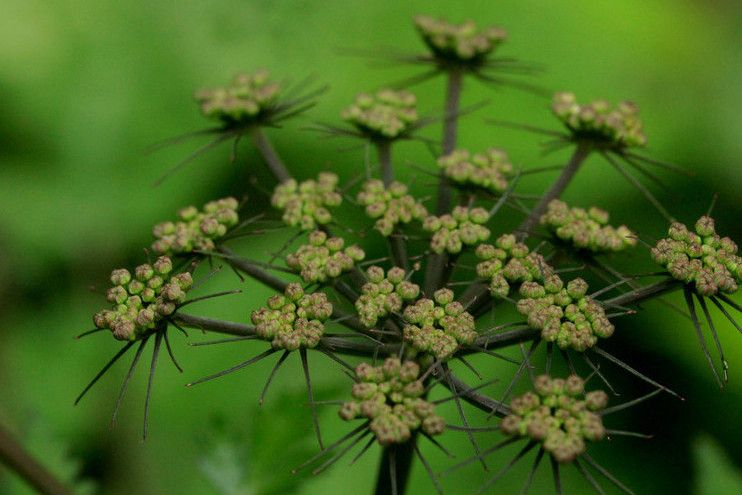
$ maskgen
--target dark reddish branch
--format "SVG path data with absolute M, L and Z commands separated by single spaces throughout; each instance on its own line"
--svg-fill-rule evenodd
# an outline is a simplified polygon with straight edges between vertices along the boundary
M 0 425 L 0 462 L 16 473 L 38 492 L 43 495 L 72 495 L 73 492 L 68 488 L 52 474 L 33 457 L 15 440 L 11 434 Z

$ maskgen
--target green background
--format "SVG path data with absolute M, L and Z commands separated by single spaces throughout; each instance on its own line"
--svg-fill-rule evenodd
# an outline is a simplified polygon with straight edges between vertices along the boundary
M 332 87 L 308 116 L 269 133 L 292 170 L 302 179 L 329 167 L 347 180 L 363 169 L 363 150 L 344 140 L 328 140 L 301 129 L 314 121 L 337 122 L 339 110 L 357 93 L 415 74 L 416 68 L 346 53 L 351 49 L 422 53 L 410 20 L 415 13 L 442 14 L 457 22 L 469 18 L 506 27 L 511 37 L 500 53 L 545 66 L 536 83 L 551 90 L 570 89 L 581 98 L 633 99 L 640 106 L 650 144 L 647 153 L 693 170 L 693 179 L 661 173 L 667 187 L 652 189 L 678 219 L 691 223 L 706 210 L 714 193 L 720 195 L 715 212 L 719 232 L 742 241 L 740 186 L 742 66 L 742 4 L 735 0 L 509 1 L 235 1 L 3 0 L 0 38 L 0 420 L 60 476 L 85 478 L 79 490 L 114 494 L 369 493 L 373 484 L 378 454 L 375 448 L 350 469 L 346 460 L 318 478 L 288 472 L 315 450 L 298 359 L 292 357 L 260 410 L 256 398 L 272 363 L 266 362 L 219 381 L 186 390 L 182 384 L 260 352 L 264 346 L 249 343 L 201 348 L 189 348 L 181 336 L 175 336 L 176 353 L 187 370 L 183 378 L 163 358 L 156 378 L 149 440 L 140 442 L 145 375 L 143 366 L 133 380 L 116 429 L 107 426 L 125 364 L 120 362 L 75 409 L 71 400 L 121 344 L 101 334 L 78 342 L 72 336 L 90 327 L 90 317 L 104 302 L 90 287 L 104 287 L 111 268 L 141 263 L 152 224 L 171 217 L 179 206 L 244 192 L 253 174 L 264 189 L 272 186 L 253 150 L 244 142 L 236 164 L 228 164 L 228 145 L 218 148 L 156 188 L 151 185 L 166 170 L 200 144 L 193 141 L 147 155 L 143 150 L 155 141 L 207 126 L 190 99 L 194 88 L 225 83 L 234 72 L 261 67 L 295 81 L 312 74 Z M 620 438 L 594 446 L 595 457 L 640 493 L 730 493 L 741 490 L 736 466 L 742 464 L 742 345 L 739 334 L 717 314 L 718 328 L 732 367 L 729 387 L 720 393 L 705 363 L 690 323 L 661 305 L 651 302 L 640 315 L 622 320 L 609 348 L 686 395 L 685 403 L 663 396 L 617 417 L 618 426 L 655 434 L 653 441 Z M 515 164 L 526 167 L 562 163 L 565 154 L 541 155 L 538 136 L 485 124 L 487 116 L 557 129 L 543 97 L 466 80 L 463 105 L 487 101 L 488 105 L 461 121 L 459 144 L 476 150 L 492 145 L 505 147 Z M 597 204 L 610 210 L 615 223 L 626 223 L 651 242 L 662 234 L 665 224 L 644 199 L 601 160 L 593 158 L 570 187 L 565 197 L 581 205 Z M 244 322 L 269 292 L 247 283 L 242 294 L 200 306 L 201 313 Z M 414 165 L 432 169 L 432 157 L 420 143 L 404 143 L 395 150 L 396 170 L 424 196 L 432 187 Z M 347 383 L 335 366 L 315 356 L 312 367 L 320 399 L 345 398 Z M 469 493 L 490 475 L 474 467 L 453 473 L 442 481 L 451 493 Z M 438 79 L 414 87 L 425 116 L 442 111 L 443 81 Z M 247 239 L 240 248 L 258 256 L 277 248 L 288 235 L 285 231 Z M 631 273 L 653 270 L 641 246 L 619 266 Z M 524 462 L 500 482 L 501 493 L 516 493 L 530 462 Z M 443 441 L 461 460 L 472 452 L 462 433 L 448 433 Z M 241 285 L 226 269 L 202 288 L 200 294 Z M 328 405 L 322 416 L 328 439 L 348 431 Z M 0 493 L 29 493 L 15 477 L 0 467 Z M 411 493 L 429 493 L 432 488 L 419 462 L 413 473 Z M 566 468 L 567 493 L 587 493 L 587 484 Z M 509 374 L 513 369 L 489 359 L 478 362 L 483 372 Z M 428 445 L 424 450 L 438 471 L 453 463 Z M 258 212 L 268 205 L 259 188 L 250 188 L 251 208 Z M 525 183 L 523 190 L 542 191 L 552 177 L 544 174 Z M 542 493 L 550 483 L 543 465 L 533 493 Z M 502 231 L 519 219 L 510 211 L 502 214 Z M 632 396 L 634 381 L 619 381 L 627 397 Z M 510 450 L 490 463 L 496 467 L 516 453 Z M 495 435 L 481 435 L 481 444 L 492 445 Z M 451 421 L 457 421 L 453 408 L 442 409 Z M 471 422 L 482 425 L 485 417 L 472 413 Z M 432 126 L 425 134 L 436 138 L 440 128 Z

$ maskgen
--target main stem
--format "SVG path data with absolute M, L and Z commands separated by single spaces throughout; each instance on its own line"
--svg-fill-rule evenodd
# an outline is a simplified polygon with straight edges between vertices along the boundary
M 384 448 L 382 454 L 377 479 L 375 491 L 375 495 L 389 495 L 394 493 L 401 495 L 405 492 L 411 470 L 413 455 L 414 457 L 414 445 L 417 435 L 413 434 L 411 438 L 406 442 L 401 444 L 393 444 Z M 389 470 L 394 462 L 394 471 L 396 491 L 393 491 L 392 484 L 392 472 Z
M 19 444 L 7 430 L 0 426 L 0 462 L 16 473 L 20 476 L 39 493 L 43 495 L 72 495 L 72 491 L 70 490 L 50 473 Z
M 442 155 L 450 154 L 456 147 L 458 117 L 463 79 L 463 72 L 458 69 L 450 69 L 448 73 L 445 104 L 445 110 L 442 141 Z M 432 297 L 433 292 L 447 283 L 451 273 L 449 261 L 449 256 L 445 253 L 440 254 L 431 254 L 428 259 L 423 290 L 428 297 Z M 436 209 L 437 216 L 448 212 L 451 207 L 451 187 L 446 177 L 440 177 Z
M 260 127 L 256 127 L 250 131 L 254 144 L 262 156 L 267 166 L 278 181 L 282 183 L 290 179 L 291 175 L 268 138 Z
M 442 155 L 450 154 L 456 147 L 458 117 L 463 78 L 463 71 L 456 69 L 450 69 L 448 74 L 445 105 L 445 109 L 442 142 Z M 438 190 L 436 213 L 440 215 L 449 211 L 451 204 L 451 186 L 445 178 L 441 178 Z
M 384 186 L 388 188 L 394 179 L 393 169 L 391 155 L 391 141 L 387 140 L 376 141 L 376 145 L 380 167 L 381 175 Z M 404 238 L 400 230 L 396 228 L 388 238 L 389 247 L 394 264 L 399 267 L 407 271 L 408 269 L 408 259 L 406 246 Z

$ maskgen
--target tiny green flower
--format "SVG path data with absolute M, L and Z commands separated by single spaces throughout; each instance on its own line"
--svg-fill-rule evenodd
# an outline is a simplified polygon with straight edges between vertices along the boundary
M 383 89 L 373 94 L 362 93 L 357 96 L 354 103 L 342 112 L 342 118 L 353 125 L 362 133 L 372 139 L 391 140 L 398 138 L 406 134 L 418 120 L 418 116 L 416 107 L 417 99 L 414 94 L 403 90 Z
M 435 57 L 444 61 L 453 61 L 463 63 L 479 63 L 507 38 L 506 30 L 494 26 L 479 28 L 474 21 L 469 20 L 461 24 L 450 23 L 443 19 L 437 19 L 429 16 L 419 15 L 414 20 L 417 29 L 423 40 L 433 53 Z
M 297 251 L 288 255 L 286 259 L 287 265 L 298 272 L 306 283 L 324 283 L 330 279 L 337 278 L 345 272 L 350 271 L 356 263 L 364 259 L 365 255 L 364 251 L 355 244 L 344 248 L 344 239 L 337 237 L 329 237 L 322 231 L 314 231 L 309 236 L 309 242 L 299 247 Z
M 194 96 L 200 106 L 202 113 L 207 117 L 217 119 L 229 124 L 247 125 L 256 122 L 273 107 L 277 100 L 281 89 L 279 84 L 270 80 L 268 70 L 259 70 L 252 73 L 245 73 L 237 74 L 229 86 L 211 89 L 203 89 L 196 92 Z
M 378 320 L 400 311 L 405 303 L 418 297 L 420 290 L 418 285 L 405 280 L 406 274 L 404 270 L 397 267 L 391 268 L 385 276 L 383 269 L 377 266 L 370 266 L 366 272 L 368 282 L 363 285 L 361 294 L 355 303 L 356 309 L 362 323 L 368 328 L 372 328 L 377 324 Z
M 508 179 L 513 176 L 513 167 L 504 151 L 497 148 L 489 148 L 485 152 L 473 154 L 464 149 L 456 150 L 438 159 L 437 164 L 449 180 L 463 187 L 478 187 L 493 193 L 501 193 L 508 188 Z
M 371 218 L 376 220 L 374 228 L 386 237 L 391 235 L 399 223 L 407 224 L 414 220 L 422 221 L 428 214 L 426 208 L 412 196 L 408 194 L 407 186 L 395 180 L 386 188 L 381 180 L 371 179 L 364 183 L 362 189 L 358 194 L 357 199 L 360 204 L 365 207 L 366 214 Z
M 483 225 L 489 220 L 489 213 L 482 208 L 469 208 L 458 206 L 450 214 L 446 214 L 439 217 L 429 216 L 423 221 L 423 229 L 433 233 L 430 245 L 432 251 L 438 254 L 444 253 L 457 254 L 461 252 L 464 246 L 473 246 L 487 240 L 491 233 L 489 229 Z

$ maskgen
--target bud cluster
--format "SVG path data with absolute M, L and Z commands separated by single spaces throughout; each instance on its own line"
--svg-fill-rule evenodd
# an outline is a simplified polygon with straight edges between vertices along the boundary
M 737 255 L 737 245 L 728 237 L 721 238 L 715 231 L 714 219 L 703 215 L 695 224 L 695 232 L 691 232 L 684 224 L 674 222 L 668 230 L 669 237 L 659 241 L 651 251 L 654 260 L 666 268 L 674 278 L 689 284 L 693 283 L 699 295 L 710 296 L 718 292 L 735 293 L 742 280 L 742 257 Z
M 627 101 L 622 101 L 614 109 L 606 100 L 599 100 L 586 104 L 578 104 L 575 95 L 569 92 L 556 92 L 553 98 L 552 108 L 553 112 L 566 126 L 576 136 L 587 139 L 596 139 L 616 147 L 633 147 L 646 145 L 646 137 L 643 131 L 643 125 L 638 115 L 639 109 L 634 103 Z
M 253 122 L 266 110 L 274 104 L 280 92 L 280 85 L 270 80 L 268 70 L 259 70 L 252 73 L 242 73 L 235 76 L 230 86 L 212 89 L 203 89 L 196 92 L 194 96 L 200 106 L 202 112 L 206 117 L 218 119 L 228 123 L 236 123 L 245 124 Z
M 478 207 L 472 208 L 458 206 L 453 209 L 452 214 L 445 214 L 439 217 L 430 215 L 423 221 L 423 229 L 433 233 L 430 245 L 432 251 L 438 254 L 445 252 L 452 254 L 459 254 L 463 247 L 475 245 L 488 239 L 491 233 L 489 229 L 483 225 L 489 220 L 490 216 L 487 210 Z
M 613 334 L 614 327 L 608 319 L 602 306 L 586 294 L 589 286 L 581 277 L 569 282 L 566 287 L 558 275 L 552 275 L 545 278 L 544 285 L 534 282 L 525 282 L 521 285 L 520 292 L 522 299 L 518 300 L 517 308 L 520 313 L 527 316 L 528 324 L 533 328 L 541 329 L 542 339 L 548 342 L 555 342 L 562 349 L 571 348 L 581 352 L 596 344 L 598 337 L 607 338 Z
M 369 427 L 380 444 L 385 446 L 407 442 L 414 431 L 421 430 L 428 435 L 439 435 L 445 430 L 445 420 L 435 413 L 435 406 L 423 398 L 425 391 L 424 384 L 418 380 L 420 369 L 418 364 L 413 361 L 402 362 L 397 358 L 387 358 L 382 366 L 375 367 L 367 363 L 362 363 L 356 367 L 357 380 L 352 389 L 353 400 L 343 404 L 339 412 L 341 418 L 348 421 L 361 417 L 370 420 Z
M 173 266 L 171 259 L 166 256 L 161 256 L 152 265 L 144 264 L 136 267 L 134 274 L 123 268 L 112 271 L 110 279 L 113 286 L 107 292 L 107 300 L 114 305 L 112 310 L 102 310 L 94 315 L 93 320 L 97 328 L 106 328 L 112 331 L 114 337 L 119 340 L 133 340 L 153 329 L 164 318 L 174 313 L 178 305 L 185 302 L 187 293 L 193 282 L 190 272 L 172 274 Z
M 540 254 L 530 252 L 528 247 L 524 243 L 518 242 L 513 234 L 504 234 L 495 241 L 495 245 L 485 244 L 480 244 L 475 251 L 476 256 L 483 261 L 477 264 L 476 271 L 478 276 L 490 280 L 490 292 L 492 296 L 501 298 L 509 296 L 510 284 L 544 280 L 544 278 L 553 274 L 553 269 Z
M 237 225 L 239 218 L 237 211 L 238 201 L 234 198 L 228 197 L 206 203 L 201 212 L 194 206 L 185 207 L 178 212 L 179 220 L 175 222 L 162 222 L 153 227 L 153 235 L 156 239 L 151 246 L 153 251 L 158 254 L 171 256 L 176 254 L 189 253 L 195 250 L 209 251 L 214 249 L 216 240 L 224 236 L 228 229 Z
M 345 243 L 344 239 L 337 237 L 328 237 L 326 233 L 318 230 L 308 234 L 308 244 L 301 245 L 295 253 L 289 254 L 286 258 L 286 262 L 289 267 L 299 272 L 305 283 L 322 283 L 330 279 L 339 277 L 342 273 L 351 270 L 356 262 L 363 260 L 365 256 L 364 251 L 356 245 L 344 247 Z
M 424 41 L 437 57 L 448 60 L 453 60 L 463 62 L 480 61 L 507 38 L 507 34 L 504 29 L 493 26 L 480 29 L 473 20 L 469 20 L 461 24 L 450 23 L 443 19 L 437 19 L 429 16 L 419 15 L 414 20 L 417 29 Z
M 251 318 L 256 327 L 256 334 L 264 340 L 271 341 L 273 349 L 295 350 L 301 347 L 306 348 L 313 348 L 317 346 L 324 332 L 324 323 L 332 314 L 333 308 L 326 295 L 320 292 L 306 294 L 299 283 L 289 283 L 286 288 L 283 295 L 277 294 L 268 299 L 267 303 L 268 307 L 263 307 L 252 312 Z
M 405 308 L 403 315 L 404 320 L 407 324 L 403 330 L 403 338 L 416 351 L 433 355 L 438 360 L 447 360 L 456 352 L 460 345 L 468 345 L 473 343 L 477 336 L 475 329 L 475 322 L 473 316 L 466 311 L 462 304 L 454 300 L 454 293 L 448 289 L 439 289 L 434 294 L 434 300 L 423 298 Z
M 491 147 L 482 153 L 471 154 L 468 150 L 462 149 L 456 150 L 447 155 L 440 157 L 437 162 L 438 166 L 442 169 L 445 176 L 450 180 L 463 186 L 473 186 L 485 189 L 493 193 L 500 193 L 506 190 L 508 186 L 508 178 L 513 177 L 513 167 L 504 151 L 498 148 Z
M 556 199 L 549 202 L 547 212 L 541 217 L 540 222 L 556 235 L 559 239 L 572 243 L 576 248 L 599 252 L 609 251 L 616 252 L 636 245 L 636 235 L 624 225 L 615 228 L 608 224 L 609 214 L 604 210 L 592 206 L 587 210 L 577 207 L 571 208 L 563 201 Z
M 370 179 L 364 183 L 362 188 L 357 197 L 358 202 L 365 207 L 366 214 L 376 221 L 374 227 L 385 237 L 390 236 L 399 223 L 409 224 L 413 219 L 422 221 L 428 214 L 427 209 L 412 196 L 408 194 L 408 189 L 406 185 L 395 180 L 386 188 L 382 181 L 377 179 Z
M 417 106 L 417 99 L 414 94 L 404 90 L 382 89 L 374 94 L 362 93 L 357 96 L 354 103 L 342 111 L 341 115 L 344 120 L 352 124 L 363 133 L 374 139 L 395 139 L 407 132 L 418 119 Z
M 511 401 L 511 413 L 501 421 L 500 428 L 507 435 L 525 437 L 542 444 L 543 449 L 552 455 L 555 460 L 561 463 L 571 462 L 586 451 L 586 441 L 600 441 L 607 435 L 599 412 L 607 406 L 608 396 L 604 391 L 584 392 L 585 381 L 575 375 L 571 375 L 566 379 L 552 378 L 547 375 L 539 375 L 534 382 L 534 392 L 527 392 Z
M 337 191 L 338 175 L 327 172 L 321 172 L 318 176 L 317 180 L 311 179 L 299 183 L 293 178 L 277 185 L 271 199 L 271 203 L 275 208 L 284 210 L 282 218 L 286 224 L 293 227 L 298 226 L 303 230 L 313 230 L 319 225 L 328 224 L 332 218 L 331 214 L 326 207 L 338 207 L 342 201 L 342 195 Z
M 365 273 L 369 281 L 362 286 L 362 293 L 356 301 L 355 306 L 361 321 L 366 327 L 371 328 L 375 326 L 378 320 L 384 318 L 390 314 L 399 312 L 405 302 L 416 299 L 421 291 L 419 286 L 406 280 L 406 274 L 404 270 L 398 267 L 393 267 L 385 274 L 383 268 L 376 266 L 370 266 Z

